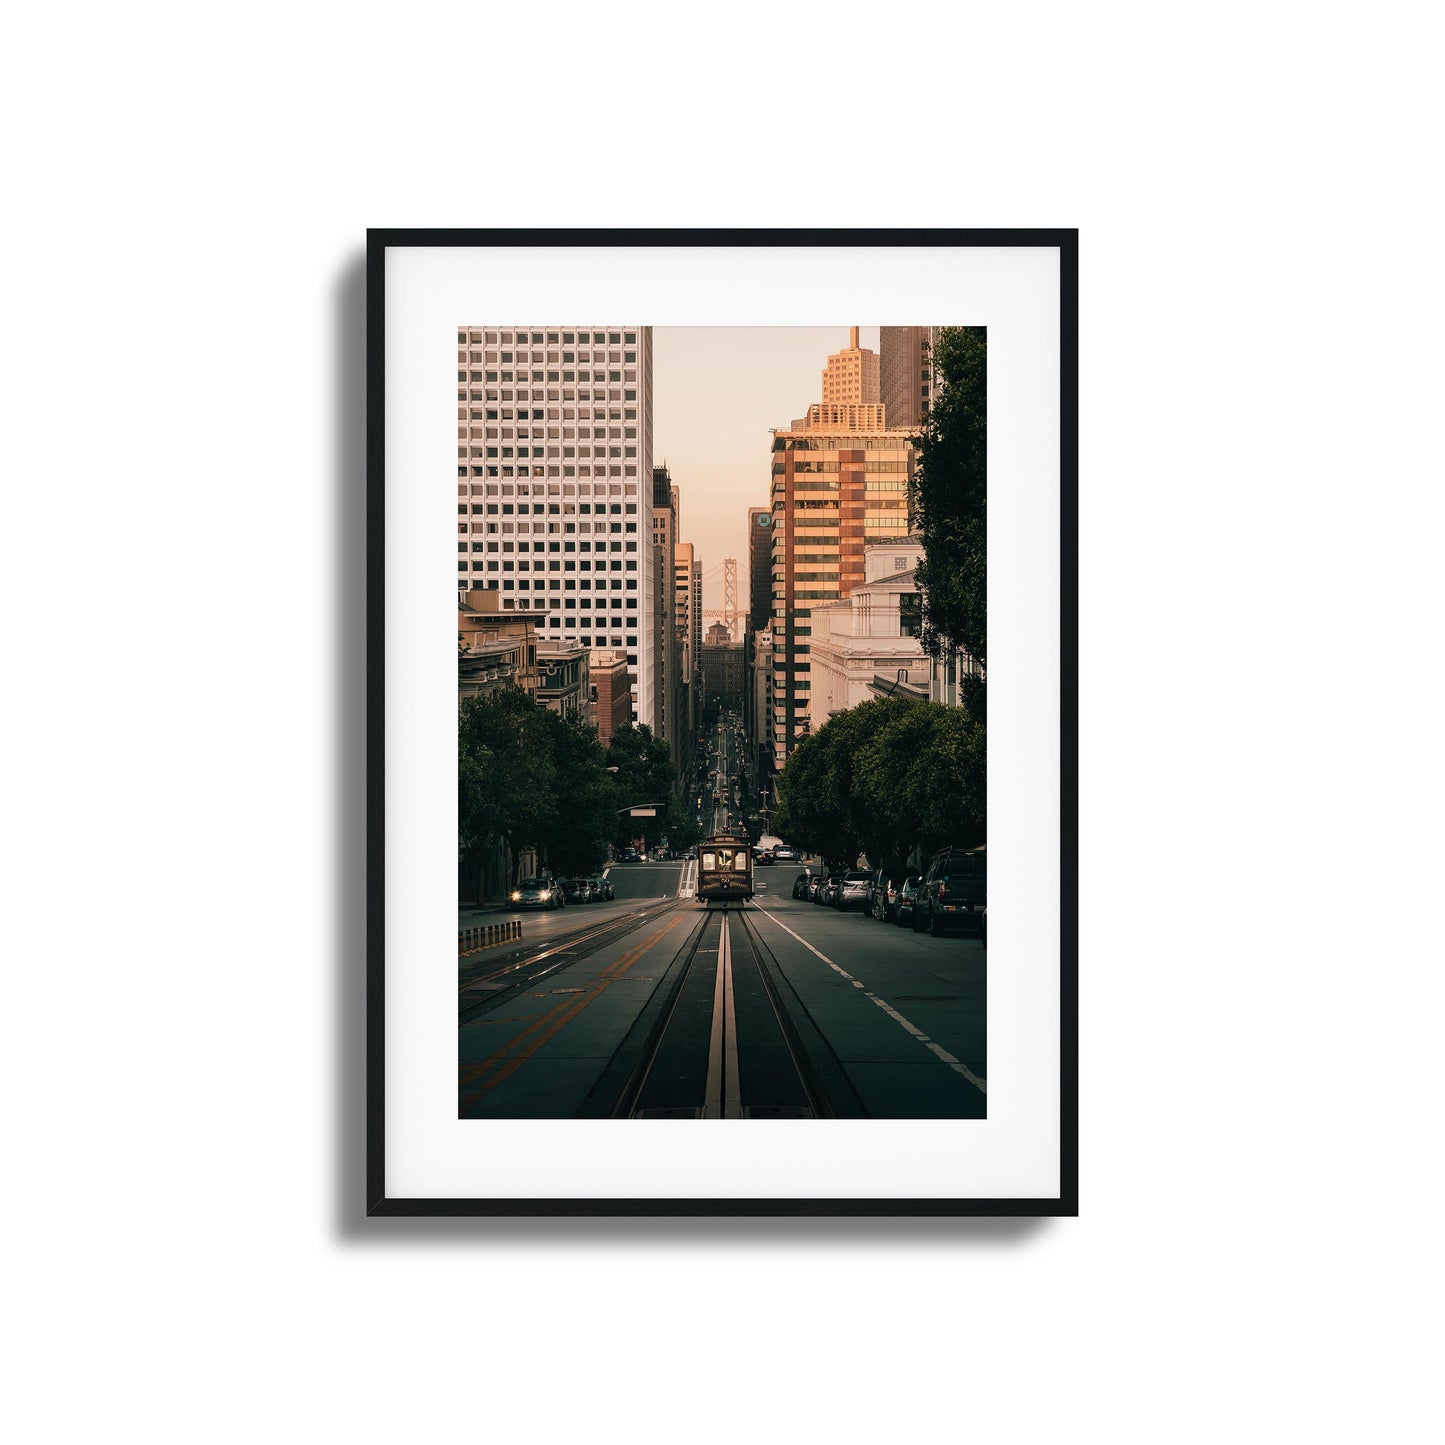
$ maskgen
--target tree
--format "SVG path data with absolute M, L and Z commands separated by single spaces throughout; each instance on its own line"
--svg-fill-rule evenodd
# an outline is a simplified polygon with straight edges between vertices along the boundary
M 614 789 L 593 725 L 543 709 L 546 716 L 545 729 L 556 775 L 556 805 L 537 838 L 549 865 L 561 874 L 586 874 L 603 864 L 615 822 Z
M 873 858 L 887 830 L 862 798 L 857 769 L 871 739 L 904 711 L 921 705 L 910 700 L 898 698 L 870 701 L 838 714 L 800 744 L 789 759 L 778 781 L 779 807 L 774 826 L 779 835 L 821 854 L 828 862 L 851 868 L 861 851 Z
M 540 706 L 520 688 L 506 687 L 491 695 L 464 699 L 459 710 L 458 761 L 459 848 L 463 856 L 474 856 L 499 838 L 506 841 L 514 855 L 527 845 L 537 848 L 549 866 L 563 872 L 589 872 L 603 861 L 615 819 L 614 789 L 593 727 Z
M 506 840 L 515 853 L 521 844 L 537 841 L 556 807 L 556 772 L 548 735 L 547 710 L 538 706 L 522 689 L 508 686 L 491 695 L 463 698 L 459 710 L 458 751 L 458 787 L 459 847 L 468 857 L 498 837 Z
M 925 555 L 915 571 L 923 596 L 922 643 L 931 656 L 938 657 L 962 647 L 982 666 L 986 666 L 986 626 L 987 358 L 986 327 L 946 327 L 939 330 L 932 354 L 938 384 L 932 408 L 915 444 L 919 458 L 909 487 L 914 526 L 921 536 Z
M 793 752 L 780 776 L 776 832 L 787 840 L 818 852 L 833 866 L 851 867 L 860 851 L 874 863 L 901 867 L 915 848 L 926 853 L 948 843 L 970 844 L 984 839 L 986 818 L 985 729 L 964 709 L 900 698 L 873 700 L 837 714 Z
M 902 867 L 915 847 L 925 856 L 946 844 L 970 845 L 984 841 L 986 833 L 986 740 L 984 727 L 964 709 L 929 703 L 912 703 L 876 728 L 860 747 L 855 776 L 855 807 L 868 820 L 869 858 L 878 863 Z
M 654 841 L 664 836 L 672 840 L 671 824 L 683 822 L 683 814 L 675 799 L 670 751 L 666 743 L 654 736 L 646 724 L 633 724 L 614 733 L 606 756 L 607 767 L 612 770 L 614 801 L 614 842 L 625 843 L 638 834 Z M 623 810 L 642 804 L 660 805 L 656 817 L 634 818 Z

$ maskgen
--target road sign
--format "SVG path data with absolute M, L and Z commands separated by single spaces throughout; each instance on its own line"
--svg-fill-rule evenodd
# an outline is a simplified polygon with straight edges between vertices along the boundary
M 656 807 L 634 807 L 630 809 L 630 815 L 636 817 L 649 817 L 656 816 L 657 812 Z

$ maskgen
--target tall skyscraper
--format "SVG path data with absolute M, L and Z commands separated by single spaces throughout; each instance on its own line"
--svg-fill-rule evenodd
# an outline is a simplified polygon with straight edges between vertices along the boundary
M 814 606 L 846 597 L 864 581 L 864 545 L 908 534 L 907 483 L 912 460 L 907 429 L 888 427 L 884 405 L 868 398 L 871 352 L 860 351 L 854 327 L 848 349 L 830 358 L 825 377 L 835 376 L 834 398 L 810 407 L 807 416 L 774 436 L 771 471 L 772 525 L 773 742 L 775 766 L 780 769 L 799 740 L 824 720 L 812 718 L 810 662 L 811 613 Z
M 822 404 L 859 404 L 876 405 L 880 403 L 880 358 L 878 354 L 859 346 L 859 327 L 850 328 L 849 347 L 830 356 L 822 375 Z
M 692 543 L 678 543 L 674 551 L 675 616 L 682 620 L 681 639 L 684 654 L 682 668 L 695 696 L 700 678 L 702 631 L 702 599 L 701 566 Z
M 658 595 L 652 555 L 652 335 L 643 326 L 482 326 L 458 331 L 458 591 L 485 588 L 501 592 L 501 610 L 546 610 L 545 639 L 574 640 L 589 648 L 624 649 L 633 679 L 633 719 L 657 727 L 659 654 L 655 634 Z
M 771 613 L 771 589 L 773 522 L 771 507 L 754 507 L 748 509 L 749 594 L 747 627 L 749 631 L 760 631 L 768 626 Z
M 932 343 L 937 327 L 880 327 L 881 378 L 881 398 L 890 427 L 917 429 L 928 412 L 933 388 Z
M 652 469 L 652 527 L 653 551 L 658 581 L 658 603 L 654 615 L 654 643 L 658 658 L 658 734 L 669 744 L 675 775 L 680 775 L 689 728 L 680 714 L 685 688 L 681 670 L 681 653 L 675 620 L 674 554 L 677 541 L 677 509 L 679 494 L 666 465 Z

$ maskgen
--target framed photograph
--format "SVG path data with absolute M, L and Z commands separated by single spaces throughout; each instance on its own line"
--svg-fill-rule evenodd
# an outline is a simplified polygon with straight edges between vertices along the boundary
M 1077 233 L 1073 231 L 371 231 L 368 255 L 368 1215 L 1071 1215 L 1077 1213 Z

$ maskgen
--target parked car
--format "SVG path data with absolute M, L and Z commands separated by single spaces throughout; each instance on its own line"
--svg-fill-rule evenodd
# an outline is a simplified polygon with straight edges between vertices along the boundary
M 871 878 L 866 908 L 867 915 L 882 922 L 894 921 L 898 898 L 905 880 L 903 875 L 893 873 L 885 868 L 879 868 Z
M 612 901 L 615 897 L 615 890 L 611 880 L 604 875 L 592 875 L 587 881 L 592 885 L 594 898 L 600 901 Z
M 815 902 L 823 882 L 823 875 L 815 873 L 809 873 L 805 897 L 807 901 Z
M 872 875 L 865 870 L 849 870 L 842 877 L 833 895 L 833 906 L 839 911 L 847 911 L 855 906 L 861 908 L 866 907 L 869 887 Z
M 798 861 L 798 855 L 795 849 L 787 846 L 776 846 L 772 852 L 772 860 L 776 863 L 790 863 Z
M 765 866 L 772 865 L 776 862 L 772 849 L 754 847 L 753 852 L 755 866 Z
M 684 859 L 688 861 L 695 861 L 697 857 L 697 849 L 694 847 L 687 849 L 684 855 Z
M 900 927 L 912 923 L 917 901 L 919 888 L 923 879 L 918 876 L 911 876 L 905 879 L 894 908 L 894 923 Z
M 810 871 L 805 871 L 799 874 L 794 883 L 792 893 L 792 898 L 806 900 L 809 895 L 814 876 Z
M 828 906 L 834 903 L 837 891 L 843 883 L 843 875 L 834 873 L 826 876 L 812 901 L 823 906 Z
M 523 880 L 511 893 L 511 901 L 517 909 L 557 909 L 565 905 L 564 892 L 555 879 L 544 875 Z
M 934 937 L 948 931 L 982 933 L 986 901 L 986 855 L 984 849 L 952 847 L 941 850 L 934 855 L 924 876 L 913 918 L 913 929 L 918 932 L 926 929 Z
M 567 903 L 584 903 L 592 901 L 593 892 L 590 880 L 582 877 L 574 877 L 564 880 L 562 887 L 563 896 Z

